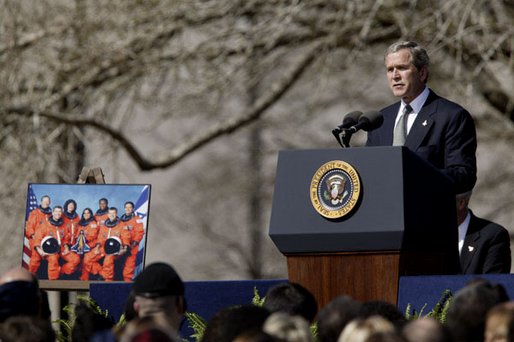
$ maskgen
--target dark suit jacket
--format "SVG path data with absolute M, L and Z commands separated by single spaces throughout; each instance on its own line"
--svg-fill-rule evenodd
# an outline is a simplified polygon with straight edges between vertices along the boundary
M 459 105 L 441 97 L 431 90 L 428 97 L 417 117 L 406 139 L 405 145 L 419 156 L 433 165 L 451 178 L 454 183 L 454 189 L 456 193 L 462 193 L 472 189 L 476 181 L 476 158 L 475 154 L 477 145 L 475 127 L 473 120 L 469 113 Z M 366 146 L 392 146 L 395 120 L 400 106 L 400 101 L 381 110 L 385 121 L 380 128 L 369 132 Z
M 477 217 L 470 211 L 471 217 L 461 253 L 460 258 L 462 273 L 465 274 L 505 273 L 510 273 L 511 265 L 510 237 L 508 231 L 503 227 L 490 221 Z

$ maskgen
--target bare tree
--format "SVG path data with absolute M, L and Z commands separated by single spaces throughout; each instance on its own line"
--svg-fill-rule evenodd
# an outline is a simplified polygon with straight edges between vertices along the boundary
M 239 267 L 240 273 L 255 276 L 277 275 L 276 271 L 266 272 L 269 263 L 257 261 L 270 250 L 251 251 L 247 239 L 231 239 L 234 231 L 255 241 L 265 235 L 265 223 L 269 210 L 257 205 L 253 215 L 230 217 L 235 200 L 247 213 L 249 193 L 255 194 L 261 183 L 261 203 L 269 203 L 273 181 L 273 169 L 277 149 L 335 145 L 306 129 L 310 124 L 327 125 L 329 121 L 320 122 L 319 115 L 354 104 L 365 104 L 370 107 L 384 106 L 387 89 L 377 90 L 377 74 L 384 48 L 394 40 L 415 39 L 428 48 L 434 62 L 430 79 L 454 98 L 469 99 L 469 104 L 481 110 L 472 110 L 484 147 L 492 136 L 506 144 L 505 153 L 512 153 L 514 109 L 513 24 L 514 4 L 506 0 L 440 1 L 362 0 L 340 1 L 232 0 L 114 1 L 102 2 L 45 0 L 41 2 L 0 0 L 0 84 L 4 85 L 0 97 L 0 151 L 4 166 L 1 171 L 5 192 L 2 202 L 10 220 L 10 229 L 4 231 L 5 237 L 19 229 L 19 206 L 26 181 L 74 181 L 81 164 L 94 162 L 124 179 L 133 179 L 137 169 L 155 174 L 179 165 L 189 171 L 195 163 L 209 169 L 210 176 L 192 177 L 190 193 L 202 187 L 202 179 L 209 179 L 210 199 L 225 193 L 226 207 L 216 203 L 215 209 L 180 217 L 163 207 L 157 223 L 171 222 L 182 227 L 194 226 L 197 234 L 209 236 L 223 246 L 231 246 L 235 257 L 226 257 Z M 248 136 L 262 153 L 262 179 L 255 183 L 245 182 L 254 172 L 246 166 L 233 173 L 231 187 L 221 179 L 248 154 L 233 150 Z M 498 187 L 514 179 L 512 167 L 487 179 Z M 492 216 L 505 215 L 514 205 L 505 199 L 503 205 L 488 209 Z M 217 230 L 222 225 L 241 225 L 240 230 Z M 210 216 L 221 211 L 226 215 L 218 221 Z M 476 190 L 491 188 L 480 183 Z M 176 207 L 185 210 L 181 201 Z

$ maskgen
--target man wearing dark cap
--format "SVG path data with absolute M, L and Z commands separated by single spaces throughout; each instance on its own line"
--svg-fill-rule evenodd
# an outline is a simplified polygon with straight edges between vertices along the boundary
M 140 318 L 153 316 L 165 322 L 178 333 L 182 317 L 185 310 L 184 289 L 183 281 L 171 265 L 164 263 L 154 263 L 147 266 L 136 278 L 132 290 L 135 295 L 134 308 Z

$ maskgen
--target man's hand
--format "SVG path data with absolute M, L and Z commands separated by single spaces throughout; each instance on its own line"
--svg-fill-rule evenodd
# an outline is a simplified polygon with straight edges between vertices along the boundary
M 44 257 L 48 254 L 46 253 L 45 253 L 41 247 L 37 246 L 36 248 L 35 246 L 35 249 L 37 252 L 41 257 Z
M 68 245 L 64 245 L 64 248 L 62 254 L 64 256 L 68 255 L 70 252 L 70 247 Z
M 127 252 L 128 248 L 127 246 L 122 246 L 120 249 L 120 251 L 118 255 L 120 255 L 120 256 L 125 254 Z
M 93 248 L 93 252 L 95 255 L 99 255 L 101 253 L 100 249 L 100 245 L 98 244 Z

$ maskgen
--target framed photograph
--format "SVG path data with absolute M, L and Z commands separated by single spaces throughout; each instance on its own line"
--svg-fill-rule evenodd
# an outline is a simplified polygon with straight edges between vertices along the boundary
M 90 184 L 28 184 L 22 259 L 22 266 L 35 274 L 39 280 L 51 284 L 56 281 L 88 282 L 93 281 L 132 281 L 142 270 L 144 266 L 149 214 L 150 185 Z

